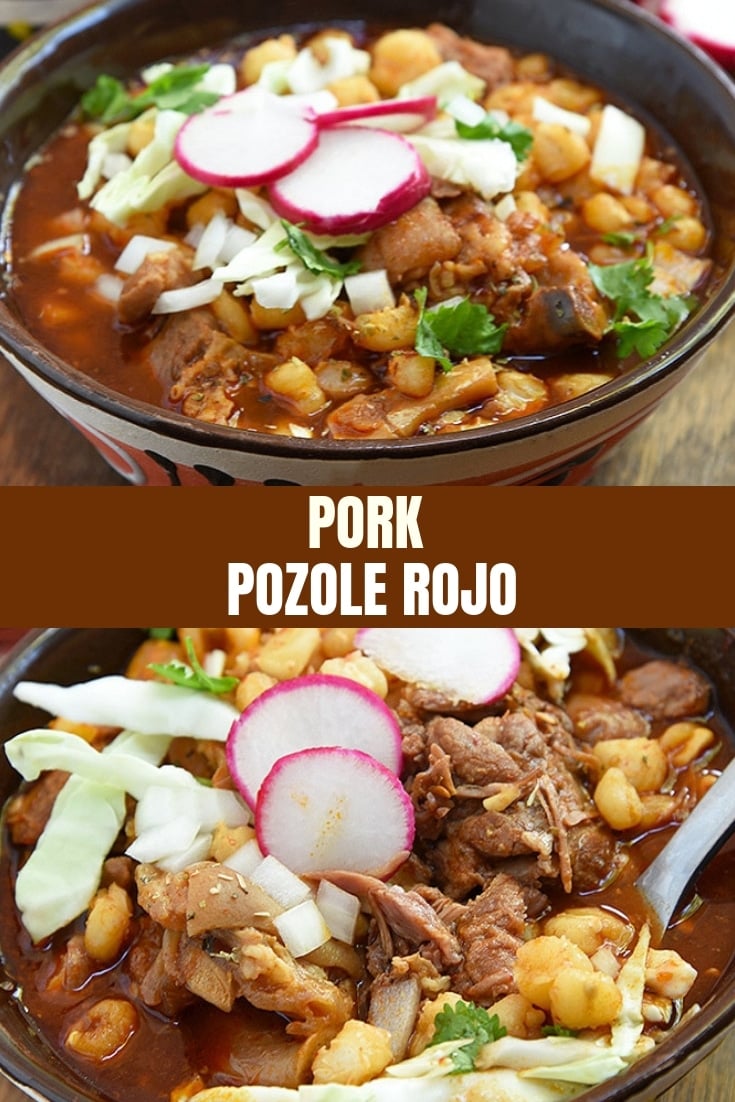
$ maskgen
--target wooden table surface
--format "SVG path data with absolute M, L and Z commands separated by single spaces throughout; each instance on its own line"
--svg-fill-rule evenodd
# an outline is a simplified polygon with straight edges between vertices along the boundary
M 712 343 L 704 359 L 664 401 L 651 417 L 629 435 L 600 465 L 590 484 L 603 486 L 672 485 L 735 485 L 735 323 Z M 123 485 L 125 480 L 113 472 L 81 435 L 65 423 L 4 361 L 0 361 L 0 486 Z

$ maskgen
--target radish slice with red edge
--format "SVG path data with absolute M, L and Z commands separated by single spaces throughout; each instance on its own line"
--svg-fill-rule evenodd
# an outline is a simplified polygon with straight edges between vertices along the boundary
M 221 99 L 216 105 L 188 118 L 177 134 L 174 155 L 181 168 L 192 178 L 213 186 L 228 187 L 252 186 L 266 183 L 289 172 L 297 166 L 316 148 L 319 134 L 312 111 L 290 103 L 284 98 L 256 87 Z
M 413 803 L 396 775 L 368 754 L 359 750 L 331 746 L 313 748 L 284 756 L 277 761 L 263 782 L 258 797 L 255 816 L 258 842 L 263 852 L 274 856 L 299 876 L 334 870 L 348 870 L 383 878 L 391 875 L 407 857 L 413 843 L 415 828 Z
M 430 191 L 430 177 L 417 152 L 407 140 L 398 134 L 383 130 L 357 126 L 323 127 L 317 147 L 311 155 L 289 174 L 274 181 L 269 188 L 269 199 L 278 214 L 315 232 L 333 234 L 370 231 L 388 223 L 417 204 Z
M 447 629 L 437 628 L 417 629 L 367 628 L 357 631 L 354 644 L 382 668 L 397 677 L 440 691 L 454 701 L 477 705 L 492 703 L 509 690 L 517 675 L 520 663 L 520 646 L 512 629 L 493 628 Z
M 357 122 L 365 126 L 372 126 L 398 132 L 408 132 L 417 129 L 433 119 L 437 113 L 437 100 L 434 95 L 401 99 L 388 99 L 375 102 L 345 106 L 330 110 L 320 111 L 315 120 L 320 127 L 326 127 Z
M 281 757 L 314 747 L 336 746 L 363 750 L 394 773 L 398 773 L 402 765 L 402 745 L 400 728 L 393 712 L 376 693 L 355 681 L 334 675 L 312 674 L 281 682 L 267 690 L 253 701 L 233 724 L 227 739 L 226 751 L 229 770 L 238 789 L 250 807 L 254 809 L 260 787 L 270 770 Z
M 720 63 L 729 67 L 735 66 L 735 8 L 731 0 L 663 0 L 660 10 L 660 16 L 676 30 L 712 55 Z

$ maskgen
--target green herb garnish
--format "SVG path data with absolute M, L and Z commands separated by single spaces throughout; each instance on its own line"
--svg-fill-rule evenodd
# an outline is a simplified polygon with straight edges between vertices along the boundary
M 656 235 L 663 235 L 669 232 L 674 227 L 676 223 L 682 219 L 683 215 L 682 213 L 675 213 L 662 221 L 659 225 L 655 227 L 652 233 Z
M 218 694 L 229 692 L 237 686 L 238 678 L 230 676 L 215 677 L 210 675 L 203 669 L 196 656 L 191 638 L 187 636 L 185 646 L 190 665 L 179 661 L 174 661 L 164 664 L 150 663 L 149 668 L 173 684 L 191 689 Z
M 468 1043 L 454 1050 L 451 1055 L 454 1074 L 475 1070 L 475 1061 L 480 1050 L 485 1044 L 495 1041 L 506 1035 L 507 1031 L 501 1024 L 497 1015 L 490 1016 L 487 1010 L 472 1003 L 467 1003 L 460 1000 L 452 1005 L 447 1005 L 436 1016 L 434 1020 L 435 1032 L 429 1044 L 432 1045 L 452 1040 L 467 1038 Z
M 150 107 L 176 110 L 188 115 L 197 113 L 220 100 L 220 93 L 196 89 L 197 85 L 210 68 L 208 63 L 192 66 L 176 66 L 157 77 L 139 93 L 131 94 L 117 78 L 104 74 L 99 76 L 94 86 L 83 95 L 81 102 L 82 108 L 86 115 L 105 124 L 109 124 L 132 120 Z
M 359 260 L 352 260 L 342 264 L 318 248 L 300 228 L 282 218 L 281 223 L 286 233 L 286 240 L 277 245 L 275 249 L 280 250 L 287 247 L 297 256 L 308 270 L 315 274 L 327 274 L 336 278 L 341 279 L 359 271 L 361 264 Z
M 637 238 L 633 232 L 625 231 L 621 232 L 613 232 L 602 234 L 602 241 L 611 245 L 623 248 L 631 248 L 636 242 Z
M 153 639 L 166 640 L 172 639 L 175 636 L 176 628 L 149 628 L 148 631 L 149 637 Z
M 459 137 L 471 140 L 499 139 L 510 144 L 518 161 L 522 161 L 527 158 L 533 142 L 533 136 L 532 132 L 513 120 L 501 122 L 491 113 L 487 113 L 484 119 L 475 125 L 470 125 L 455 119 L 456 129 Z
M 590 275 L 597 290 L 615 304 L 615 315 L 606 331 L 617 334 L 617 355 L 624 359 L 634 351 L 644 358 L 651 356 L 685 320 L 692 308 L 692 298 L 681 295 L 662 296 L 651 292 L 649 288 L 655 277 L 650 252 L 645 257 L 612 265 L 589 265 Z
M 545 1036 L 554 1036 L 570 1038 L 574 1038 L 578 1036 L 578 1032 L 579 1031 L 558 1025 L 547 1025 L 542 1027 L 541 1033 Z
M 420 309 L 415 342 L 416 351 L 421 355 L 433 358 L 440 363 L 444 371 L 451 371 L 453 365 L 450 354 L 460 358 L 477 354 L 495 354 L 500 351 L 507 325 L 498 325 L 485 306 L 471 303 L 466 299 L 452 305 L 440 306 L 429 311 L 425 308 L 427 293 L 426 287 L 415 290 L 415 297 Z

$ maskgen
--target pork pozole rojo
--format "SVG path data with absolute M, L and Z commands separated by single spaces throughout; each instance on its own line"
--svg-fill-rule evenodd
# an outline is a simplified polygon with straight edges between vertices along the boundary
M 0 935 L 5 965 L 34 1030 L 105 1099 L 288 1102 L 306 1085 L 313 1099 L 385 1099 L 413 1097 L 559 1100 L 621 1073 L 665 1038 L 707 998 L 732 953 L 733 933 L 717 884 L 705 886 L 661 940 L 633 883 L 670 833 L 714 782 L 731 753 L 708 678 L 688 664 L 645 653 L 614 629 L 410 629 L 184 629 L 156 629 L 132 656 L 124 676 L 96 678 L 66 687 L 26 681 L 15 686 L 16 697 L 59 717 L 9 740 L 5 752 L 26 781 L 7 806 L 1 874 L 5 898 Z
M 520 56 L 434 24 L 357 38 L 337 28 L 299 37 L 284 33 L 238 50 L 150 67 L 129 87 L 105 75 L 84 95 L 80 110 L 30 165 L 9 216 L 10 294 L 25 323 L 54 353 L 116 391 L 210 423 L 289 436 L 340 439 L 401 438 L 491 426 L 578 397 L 655 353 L 688 318 L 711 273 L 704 199 L 678 153 L 628 105 L 558 69 L 542 52 Z

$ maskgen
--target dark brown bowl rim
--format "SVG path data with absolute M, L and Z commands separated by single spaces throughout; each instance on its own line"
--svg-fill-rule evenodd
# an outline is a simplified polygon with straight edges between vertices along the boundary
M 195 445 L 232 452 L 348 463 L 378 457 L 399 461 L 524 442 L 606 412 L 639 396 L 690 365 L 735 315 L 735 260 L 691 321 L 657 354 L 628 372 L 586 394 L 546 410 L 501 424 L 453 433 L 387 440 L 325 440 L 281 437 L 255 431 L 206 424 L 135 399 L 127 399 L 106 386 L 97 383 L 44 348 L 36 338 L 26 331 L 0 296 L 0 352 L 2 343 L 30 370 L 59 391 L 106 414 L 146 430 Z M 645 9 L 622 0 L 587 0 L 628 24 L 642 26 L 666 49 L 689 58 L 716 88 L 732 98 L 735 110 L 735 86 L 726 73 L 703 50 L 686 40 Z M 50 55 L 57 38 L 67 39 L 76 32 L 102 23 L 109 10 L 125 8 L 132 0 L 114 0 L 110 3 L 92 3 L 38 32 L 0 65 L 0 92 L 36 54 Z
M 680 1078 L 723 1040 L 728 1026 L 735 1022 L 735 959 L 730 964 L 730 990 L 716 991 L 700 1011 L 676 1029 L 676 1045 L 667 1053 L 667 1041 L 638 1061 L 618 1079 L 613 1078 L 589 1089 L 579 1098 L 585 1102 L 624 1102 L 629 1099 L 649 1101 Z M 4 1031 L 0 1028 L 0 1070 L 23 1090 L 51 1102 L 78 1102 L 79 1094 L 57 1078 L 41 1063 L 35 1064 L 20 1054 Z M 61 639 L 79 629 L 65 628 L 33 629 L 22 638 L 0 663 L 0 696 L 4 696 L 40 657 L 56 646 Z M 731 642 L 735 646 L 735 629 L 724 629 Z

